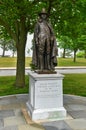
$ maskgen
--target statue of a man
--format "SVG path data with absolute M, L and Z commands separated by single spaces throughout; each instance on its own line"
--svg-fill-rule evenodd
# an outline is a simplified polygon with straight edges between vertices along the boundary
M 35 26 L 34 34 L 33 49 L 33 55 L 32 60 L 33 66 L 34 64 L 36 68 L 41 71 L 54 71 L 54 69 L 57 64 L 57 47 L 56 40 L 54 35 L 53 30 L 51 26 L 48 21 L 48 15 L 44 8 L 43 8 L 41 13 L 39 13 L 39 18 Z

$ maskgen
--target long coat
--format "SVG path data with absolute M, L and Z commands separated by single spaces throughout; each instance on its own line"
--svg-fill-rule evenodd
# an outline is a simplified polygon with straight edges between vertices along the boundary
M 43 55 L 45 52 L 45 55 L 50 55 L 50 64 L 53 64 L 54 68 L 57 64 L 57 54 L 58 52 L 56 40 L 54 35 L 53 30 L 51 26 L 46 20 L 45 24 L 44 21 L 38 21 L 35 27 L 34 31 L 34 35 L 33 48 L 33 54 L 32 61 L 33 65 L 39 69 L 39 55 Z M 46 45 L 46 50 L 45 48 Z

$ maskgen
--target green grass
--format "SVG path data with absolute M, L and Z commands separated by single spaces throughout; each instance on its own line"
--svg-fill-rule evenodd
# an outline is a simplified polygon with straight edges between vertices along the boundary
M 58 58 L 58 66 L 86 66 L 86 59 L 82 58 L 77 58 L 75 63 L 73 62 L 73 58 Z M 0 67 L 16 67 L 16 57 L 12 58 L 13 57 L 3 57 L 5 58 L 1 57 L 0 58 Z M 27 57 L 26 59 L 25 66 L 28 67 L 29 67 L 32 59 L 30 58 L 32 57 Z
M 84 58 L 77 58 L 75 63 L 74 61 L 73 63 L 73 58 L 58 58 L 58 66 L 86 66 L 86 59 Z
M 0 79 L 0 96 L 8 95 L 17 94 L 28 93 L 28 83 L 29 85 L 28 81 L 29 82 L 28 77 L 27 75 L 25 81 L 26 79 L 26 86 L 23 88 L 17 88 L 14 86 L 15 80 L 15 76 L 1 76 Z
M 69 94 L 82 96 L 86 96 L 86 74 L 65 74 L 65 76 L 63 82 L 63 90 L 64 94 Z M 26 84 L 25 88 L 17 88 L 13 85 L 15 82 L 15 76 L 8 76 L 2 77 L 1 75 L 0 80 L 0 96 L 8 95 L 17 94 L 28 93 L 29 85 L 28 75 L 27 77 L 26 75 Z
M 64 94 L 70 94 L 75 95 L 86 96 L 86 74 L 65 74 L 64 80 L 63 84 L 64 84 L 63 90 Z
M 0 67 L 16 67 L 16 63 L 17 59 L 16 57 L 0 57 Z M 31 62 L 31 57 L 27 57 L 26 59 L 25 66 L 29 67 Z
M 0 67 L 15 67 L 16 65 L 16 58 L 9 57 L 11 58 L 7 57 L 0 57 Z

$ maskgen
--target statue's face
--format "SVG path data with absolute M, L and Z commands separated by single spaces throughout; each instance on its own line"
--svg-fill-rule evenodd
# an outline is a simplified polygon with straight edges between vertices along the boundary
M 41 17 L 44 21 L 47 17 L 47 15 L 45 14 L 41 14 Z

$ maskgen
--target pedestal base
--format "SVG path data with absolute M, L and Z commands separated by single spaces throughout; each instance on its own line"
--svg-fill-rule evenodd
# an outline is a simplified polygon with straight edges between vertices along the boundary
M 50 119 L 55 120 L 55 119 L 57 120 L 62 119 L 66 117 L 66 111 L 64 107 L 63 106 L 63 95 L 62 84 L 63 86 L 62 81 L 64 76 L 60 74 L 40 74 L 42 75 L 29 71 L 29 99 L 27 103 L 25 104 L 27 104 L 28 112 L 33 121 L 38 120 Z
M 47 119 L 52 120 L 60 120 L 65 118 L 66 116 L 66 109 L 65 111 L 64 107 L 58 108 L 52 108 L 48 109 L 50 108 L 46 109 L 40 109 L 34 110 L 29 103 L 29 102 L 26 103 L 28 108 L 28 113 L 33 121 L 38 120 L 47 120 L 45 119 L 49 120 Z

